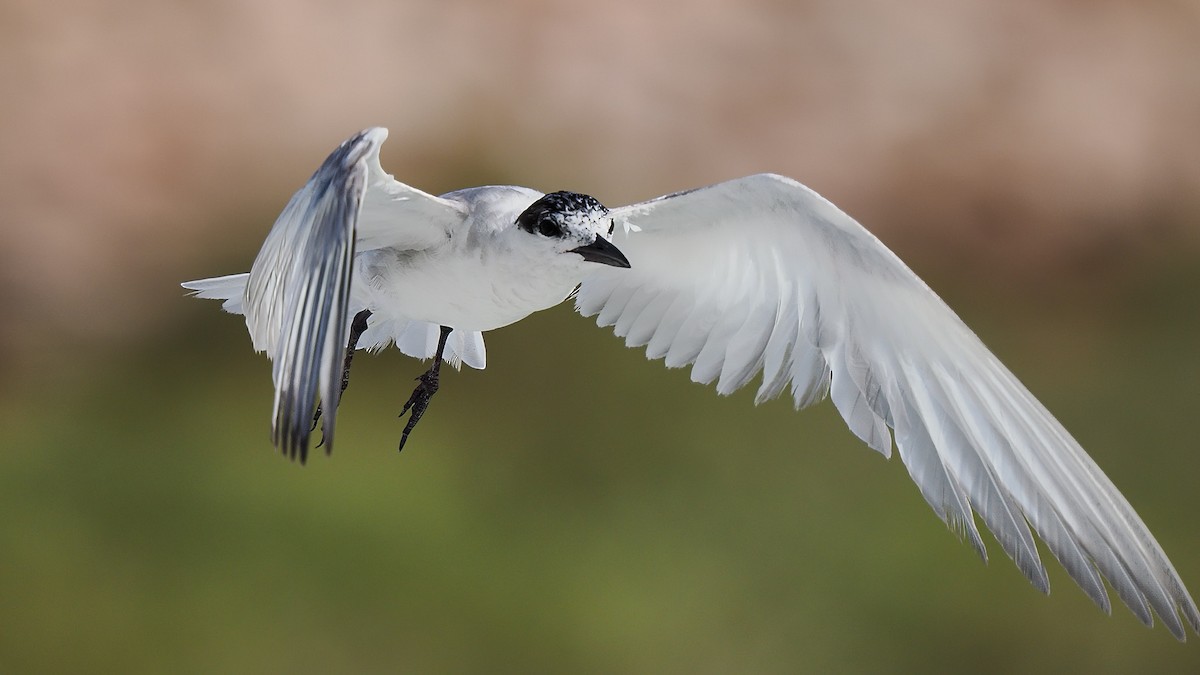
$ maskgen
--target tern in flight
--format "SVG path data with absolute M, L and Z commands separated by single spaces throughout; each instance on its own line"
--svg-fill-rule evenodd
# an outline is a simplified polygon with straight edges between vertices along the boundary
M 1048 579 L 1030 528 L 1092 600 L 1111 612 L 1103 577 L 1142 622 L 1152 626 L 1152 610 L 1181 641 L 1187 626 L 1200 633 L 1200 612 L 1164 552 L 1135 511 L 1073 438 L 935 293 L 871 233 L 831 203 L 793 179 L 771 174 L 754 175 L 613 209 L 584 194 L 502 186 L 474 187 L 436 197 L 401 183 L 382 170 L 378 156 L 388 131 L 372 127 L 342 142 L 284 208 L 248 273 L 183 283 L 199 297 L 224 300 L 224 310 L 244 316 L 254 347 L 273 361 L 274 396 L 272 441 L 284 454 L 304 461 L 318 417 L 326 452 L 333 447 L 335 415 L 356 348 L 378 350 L 393 342 L 405 355 L 434 359 L 401 411 L 411 413 L 400 442 L 401 449 L 438 389 L 440 364 L 486 366 L 482 334 L 573 298 L 577 310 L 672 368 L 691 365 L 691 379 L 730 394 L 761 374 L 756 403 L 788 390 L 798 410 L 829 396 L 854 435 L 887 457 L 894 446 L 927 502 L 944 522 L 965 536 L 985 560 L 987 555 L 973 516 L 976 512 L 1033 585 L 1048 593 Z

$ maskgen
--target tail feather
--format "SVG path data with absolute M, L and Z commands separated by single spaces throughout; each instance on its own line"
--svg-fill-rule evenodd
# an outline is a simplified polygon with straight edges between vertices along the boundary
M 214 299 L 223 300 L 222 309 L 227 312 L 234 314 L 244 314 L 243 299 L 246 285 L 249 277 L 248 273 L 236 274 L 184 282 L 180 285 L 184 288 L 195 292 L 192 296 L 203 299 Z
M 369 328 L 360 339 L 359 348 L 378 352 L 392 342 L 406 355 L 422 359 L 433 358 L 438 340 L 438 330 L 435 324 L 413 320 L 376 320 L 379 315 L 375 313 L 369 321 Z M 193 292 L 192 296 L 202 299 L 223 300 L 222 310 L 234 314 L 244 314 L 243 299 L 249 274 L 242 273 L 185 282 L 180 286 Z M 477 331 L 464 331 L 455 329 L 448 340 L 444 357 L 449 364 L 456 368 L 462 363 L 476 369 L 483 369 L 486 364 L 486 353 L 482 334 Z
M 405 319 L 375 320 L 380 315 L 376 313 L 368 321 L 368 328 L 359 341 L 360 348 L 378 351 L 393 343 L 404 354 L 421 359 L 430 359 L 435 354 L 439 336 L 438 325 L 422 321 Z M 463 362 L 474 369 L 483 369 L 486 364 L 486 353 L 482 334 L 478 331 L 467 331 L 456 329 L 449 336 L 443 356 L 447 363 L 457 369 Z

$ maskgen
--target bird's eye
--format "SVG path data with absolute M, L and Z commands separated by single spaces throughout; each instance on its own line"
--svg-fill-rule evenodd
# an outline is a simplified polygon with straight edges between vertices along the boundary
M 541 218 L 537 224 L 537 230 L 540 235 L 547 237 L 556 237 L 561 236 L 562 231 L 558 224 L 551 218 Z

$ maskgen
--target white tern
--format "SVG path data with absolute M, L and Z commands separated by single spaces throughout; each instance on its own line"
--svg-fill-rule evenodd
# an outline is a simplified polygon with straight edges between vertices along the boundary
M 244 315 L 254 348 L 272 359 L 275 394 L 271 438 L 280 451 L 303 462 L 317 417 L 323 417 L 323 444 L 332 449 L 335 417 L 355 349 L 381 349 L 392 342 L 408 356 L 434 359 L 401 413 L 411 410 L 400 448 L 437 390 L 441 361 L 485 367 L 483 334 L 573 298 L 577 310 L 672 368 L 691 365 L 691 378 L 729 395 L 761 373 L 756 402 L 774 398 L 789 387 L 797 409 L 830 397 L 855 436 L 887 457 L 894 447 L 936 514 L 987 558 L 973 515 L 978 514 L 1033 585 L 1048 593 L 1048 581 L 1030 526 L 1083 590 L 1106 612 L 1111 611 L 1102 576 L 1143 623 L 1152 625 L 1152 608 L 1175 637 L 1185 639 L 1184 622 L 1200 633 L 1200 613 L 1165 553 L 1134 510 L 1073 438 L 923 281 L 866 229 L 817 193 L 789 178 L 771 174 L 754 175 L 610 210 L 587 195 L 500 185 L 469 188 L 435 197 L 396 181 L 380 167 L 379 153 L 388 131 L 372 127 L 343 142 L 287 204 L 265 240 L 250 272 L 183 283 L 199 297 L 224 300 L 224 310 Z

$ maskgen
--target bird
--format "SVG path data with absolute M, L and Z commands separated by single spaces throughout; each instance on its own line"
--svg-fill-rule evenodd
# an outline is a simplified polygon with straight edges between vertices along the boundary
M 1106 582 L 1142 623 L 1152 627 L 1154 613 L 1180 641 L 1200 630 L 1198 608 L 1164 551 L 1129 503 L 1071 435 L 932 290 L 872 233 L 810 188 L 779 174 L 756 174 L 610 209 L 591 196 L 569 191 L 546 193 L 518 186 L 481 186 L 434 196 L 395 180 L 379 163 L 387 129 L 373 126 L 339 144 L 283 208 L 248 272 L 182 283 L 198 298 L 223 300 L 223 310 L 244 316 L 254 349 L 271 359 L 274 388 L 271 441 L 285 455 L 303 463 L 319 419 L 326 453 L 333 451 L 336 414 L 356 349 L 380 350 L 392 343 L 408 356 L 433 360 L 400 412 L 410 414 L 399 444 L 401 450 L 438 389 L 441 365 L 486 367 L 483 334 L 565 302 L 671 369 L 691 366 L 690 377 L 726 396 L 759 378 L 756 404 L 789 392 L 797 411 L 829 397 L 853 434 L 887 458 L 895 451 L 934 513 L 987 560 L 976 513 L 1032 585 L 1048 594 L 1049 581 L 1032 533 L 1036 534 L 1090 599 L 1111 615 Z

